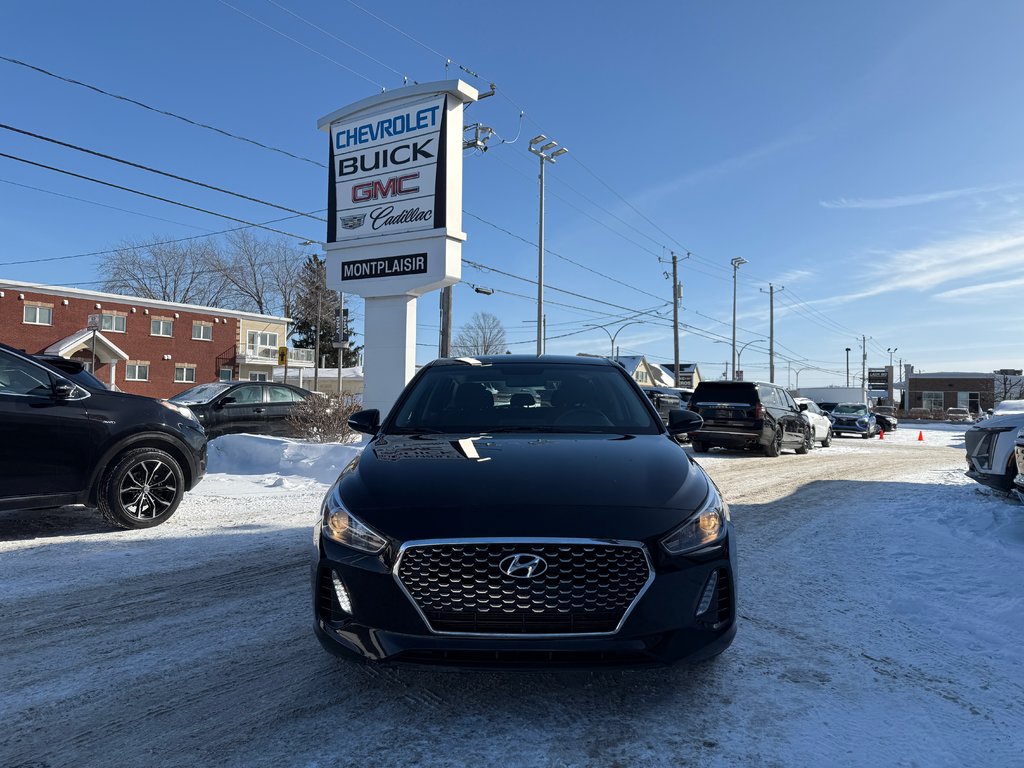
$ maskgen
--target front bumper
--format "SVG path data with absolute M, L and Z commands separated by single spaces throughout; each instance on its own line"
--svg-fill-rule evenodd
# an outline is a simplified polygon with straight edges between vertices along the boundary
M 874 433 L 874 429 L 870 424 L 863 426 L 855 424 L 841 424 L 835 421 L 832 425 L 833 434 L 838 435 L 847 434 L 862 435 L 870 435 Z
M 662 555 L 653 558 L 653 578 L 615 633 L 595 635 L 501 636 L 442 634 L 431 629 L 393 574 L 393 558 L 361 554 L 317 534 L 312 576 L 315 632 L 325 648 L 336 655 L 371 662 L 489 668 L 620 667 L 664 665 L 683 660 L 695 662 L 721 653 L 732 641 L 736 631 L 736 565 L 731 530 L 721 544 L 698 556 L 669 558 Z M 696 613 L 703 590 L 715 570 L 720 578 L 712 609 L 698 617 Z M 351 614 L 340 613 L 332 599 L 332 571 L 344 585 L 351 601 Z

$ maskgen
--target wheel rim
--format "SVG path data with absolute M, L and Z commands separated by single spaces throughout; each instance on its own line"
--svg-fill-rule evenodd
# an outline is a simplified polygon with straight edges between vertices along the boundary
M 177 495 L 178 485 L 173 470 L 164 462 L 158 459 L 147 459 L 139 462 L 130 467 L 121 480 L 118 495 L 121 506 L 127 515 L 138 520 L 150 520 L 160 517 L 172 506 Z
M 773 441 L 773 446 L 774 452 L 778 453 L 781 452 L 782 440 L 783 436 L 781 430 L 776 430 Z

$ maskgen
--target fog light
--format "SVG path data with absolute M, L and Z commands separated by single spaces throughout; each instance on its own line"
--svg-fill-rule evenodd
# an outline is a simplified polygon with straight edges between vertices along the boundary
M 335 594 L 340 610 L 349 615 L 352 615 L 351 602 L 347 590 L 337 574 L 332 569 L 331 574 L 332 582 Z
M 718 570 L 711 573 L 703 593 L 696 612 L 697 617 L 708 611 L 711 605 L 717 585 L 718 579 Z

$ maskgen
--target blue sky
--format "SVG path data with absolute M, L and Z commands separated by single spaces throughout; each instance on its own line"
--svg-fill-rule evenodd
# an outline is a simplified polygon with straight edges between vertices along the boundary
M 732 287 L 730 259 L 740 255 L 737 334 L 747 378 L 768 378 L 768 283 L 785 286 L 776 299 L 777 380 L 806 386 L 845 383 L 845 348 L 858 375 L 860 338 L 866 335 L 869 368 L 901 359 L 923 370 L 987 370 L 1024 365 L 1024 156 L 1021 152 L 1024 60 L 1019 54 L 1024 5 L 1016 2 L 704 3 L 555 2 L 541 5 L 285 0 L 212 0 L 166 4 L 128 2 L 8 4 L 0 31 L 1 54 L 325 163 L 327 147 L 316 118 L 386 88 L 459 76 L 482 90 L 496 82 L 498 94 L 471 107 L 465 117 L 497 129 L 487 152 L 465 155 L 463 258 L 530 280 L 536 278 L 537 159 L 527 152 L 527 139 L 543 132 L 571 151 L 547 172 L 546 269 L 549 352 L 606 352 L 611 334 L 641 310 L 652 312 L 618 333 L 620 352 L 671 361 L 670 285 L 663 275 L 671 250 L 684 255 L 681 358 L 698 361 L 705 376 L 720 376 L 730 352 Z M 305 211 L 326 207 L 326 172 L 311 164 L 259 149 L 0 60 L 2 122 Z M 0 278 L 95 287 L 99 257 L 38 261 L 110 248 L 127 239 L 184 237 L 229 228 L 229 222 L 0 158 Z M 0 151 L 254 221 L 274 219 L 281 212 L 160 178 L 0 130 Z M 513 351 L 534 351 L 535 285 L 516 278 L 467 266 L 455 291 L 455 329 L 480 310 L 501 318 Z M 418 357 L 425 362 L 437 351 L 438 297 L 431 293 L 418 302 Z M 292 221 L 286 230 L 323 241 L 323 224 Z M 476 295 L 469 284 L 494 288 L 491 296 Z

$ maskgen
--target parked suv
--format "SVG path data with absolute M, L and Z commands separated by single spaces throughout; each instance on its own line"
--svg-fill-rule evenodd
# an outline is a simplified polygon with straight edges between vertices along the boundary
M 682 408 L 683 406 L 681 394 L 681 390 L 666 387 L 648 386 L 641 386 L 641 388 L 654 405 L 665 424 L 669 422 L 669 414 L 671 410 Z
M 968 469 L 967 476 L 985 485 L 1004 491 L 1010 491 L 1014 484 L 1014 479 L 1017 474 L 1017 464 L 1015 458 L 1015 438 L 1018 432 L 1024 425 L 1024 413 L 1012 413 L 988 419 L 967 429 L 964 436 Z
M 690 434 L 691 443 L 695 452 L 705 452 L 711 447 L 750 449 L 757 448 L 763 450 L 766 456 L 777 457 L 783 448 L 790 448 L 803 455 L 814 447 L 813 433 L 795 401 L 785 389 L 774 384 L 742 381 L 702 381 L 696 387 L 688 408 L 702 416 L 704 423 L 701 429 Z
M 88 376 L 78 378 L 6 345 L 0 344 L 0 510 L 45 508 L 68 505 L 97 506 L 108 521 L 122 528 L 148 528 L 164 522 L 174 513 L 185 491 L 194 487 L 206 472 L 206 437 L 201 426 L 189 410 L 142 396 L 110 391 Z

